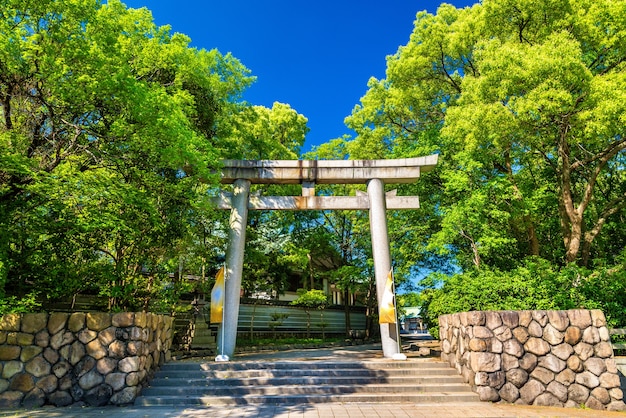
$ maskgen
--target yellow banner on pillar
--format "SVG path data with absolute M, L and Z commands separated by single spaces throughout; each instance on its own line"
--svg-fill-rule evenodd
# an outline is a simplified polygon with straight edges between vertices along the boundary
M 222 323 L 223 321 L 224 293 L 225 295 L 224 276 L 224 267 L 222 266 L 218 272 L 216 276 L 216 281 L 211 293 L 210 319 L 210 323 Z
M 386 283 L 382 298 L 381 299 L 381 304 L 379 307 L 379 324 L 388 323 L 396 323 L 396 313 L 394 300 L 393 281 L 393 275 L 391 270 L 388 274 Z

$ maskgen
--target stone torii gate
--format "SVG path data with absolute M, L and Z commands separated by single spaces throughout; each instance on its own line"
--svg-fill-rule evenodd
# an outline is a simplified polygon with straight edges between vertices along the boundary
M 221 183 L 234 185 L 232 193 L 222 192 L 215 202 L 218 208 L 231 210 L 230 220 L 229 241 L 226 257 L 224 313 L 222 332 L 218 332 L 218 348 L 222 348 L 222 354 L 232 358 L 235 348 L 240 298 L 247 218 L 249 210 L 369 210 L 370 227 L 375 273 L 377 297 L 380 306 L 388 274 L 391 269 L 391 262 L 386 215 L 386 209 L 419 209 L 419 200 L 417 196 L 396 196 L 395 192 L 384 193 L 384 183 L 411 183 L 417 180 L 421 173 L 432 170 L 437 163 L 437 154 L 424 157 L 388 160 L 224 160 Z M 302 196 L 250 196 L 250 184 L 302 184 Z M 315 184 L 367 184 L 367 194 L 361 192 L 355 196 L 315 196 Z M 380 324 L 383 357 L 392 358 L 399 353 L 399 337 L 395 324 Z

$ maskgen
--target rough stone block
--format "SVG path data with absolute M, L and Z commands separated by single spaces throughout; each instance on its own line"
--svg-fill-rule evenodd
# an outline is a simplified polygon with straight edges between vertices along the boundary
M 65 356 L 69 361 L 71 365 L 75 365 L 79 363 L 85 356 L 86 352 L 85 347 L 80 341 L 75 341 L 70 347 L 69 355 Z
M 599 332 L 598 328 L 592 326 L 587 328 L 583 331 L 582 341 L 588 344 L 589 344 L 593 345 L 598 343 L 601 341 Z
M 135 386 L 139 385 L 140 381 L 140 374 L 137 372 L 131 372 L 126 376 L 126 380 L 125 382 L 127 386 Z
M 68 330 L 72 331 L 73 332 L 77 332 L 81 330 L 85 327 L 86 314 L 82 312 L 75 312 L 70 315 L 68 322 Z
M 604 405 L 606 405 L 610 403 L 611 402 L 611 398 L 607 388 L 597 387 L 591 391 L 590 395 L 599 401 Z
M 512 333 L 516 340 L 520 342 L 522 344 L 526 343 L 530 335 L 527 328 L 525 327 L 521 327 L 521 326 L 514 329 L 513 329 Z
M 99 312 L 91 312 L 86 314 L 86 324 L 88 329 L 95 331 L 100 331 L 111 326 L 111 315 L 107 313 Z
M 44 405 L 46 397 L 45 393 L 40 389 L 35 387 L 28 393 L 24 397 L 22 401 L 22 406 L 29 409 L 38 408 Z
M 508 328 L 513 329 L 519 326 L 520 324 L 520 314 L 516 311 L 501 311 L 500 316 L 502 320 L 503 325 L 507 326 Z
M 616 388 L 609 389 L 609 392 L 611 399 L 616 400 L 623 400 L 623 392 L 621 388 L 619 387 L 614 387 Z
M 533 371 L 536 366 L 538 362 L 538 360 L 537 356 L 531 353 L 526 353 L 520 360 L 520 367 L 525 370 L 528 371 Z
M 33 377 L 26 373 L 22 373 L 15 376 L 12 380 L 10 384 L 9 389 L 13 391 L 18 391 L 23 393 L 27 393 L 35 387 Z
M 49 346 L 50 336 L 49 332 L 46 330 L 42 330 L 35 335 L 35 344 L 38 346 L 45 348 Z
M 559 344 L 559 345 L 551 347 L 551 353 L 560 359 L 565 361 L 568 360 L 574 351 L 571 345 L 567 344 L 568 343 Z
M 17 391 L 6 391 L 0 394 L 0 408 L 9 408 L 14 409 L 19 407 L 24 396 L 24 393 Z
M 618 388 L 620 387 L 620 379 L 618 374 L 616 373 L 611 373 L 607 372 L 602 374 L 599 377 L 599 382 L 600 386 L 607 389 Z
M 105 378 L 105 383 L 112 387 L 112 389 L 116 392 L 120 390 L 126 386 L 126 379 L 127 373 L 109 373 Z
M 609 411 L 622 411 L 626 410 L 626 406 L 623 401 L 619 400 L 621 401 L 614 401 L 607 405 L 606 409 Z
M 485 324 L 489 329 L 494 330 L 502 325 L 502 320 L 500 314 L 500 312 L 492 311 L 486 311 L 485 314 Z
M 523 387 L 527 382 L 529 377 L 528 372 L 523 369 L 517 368 L 519 369 L 513 369 L 506 372 L 506 381 L 512 384 L 517 388 Z
M 2 371 L 2 377 L 5 379 L 9 379 L 16 375 L 16 374 L 21 373 L 24 369 L 24 364 L 20 361 L 10 361 L 6 363 L 5 364 Z
M 547 341 L 550 345 L 555 346 L 563 342 L 564 340 L 564 334 L 558 330 L 551 324 L 547 324 L 544 328 L 543 333 L 543 339 Z
M 541 394 L 534 400 L 533 405 L 538 406 L 561 407 L 563 406 L 563 403 L 559 401 L 559 399 L 550 392 L 545 393 Z
M 576 310 L 567 310 L 568 317 L 572 326 L 577 327 L 581 329 L 584 329 L 592 325 L 592 323 L 590 311 L 586 310 L 581 310 L 576 309 Z
M 561 403 L 565 403 L 568 399 L 568 391 L 567 386 L 555 380 L 551 382 L 547 387 L 547 391 L 554 395 Z
M 574 346 L 574 352 L 579 356 L 582 361 L 586 361 L 586 360 L 594 355 L 594 350 L 593 345 L 588 344 L 583 342 L 581 342 Z
M 541 310 L 533 310 L 532 313 L 533 320 L 539 323 L 541 327 L 545 327 L 547 324 L 549 319 L 548 318 L 547 311 Z
M 487 386 L 481 386 L 476 388 L 476 393 L 478 394 L 480 401 L 492 402 L 496 402 L 500 400 L 500 396 L 497 390 L 491 387 Z
M 6 314 L 0 317 L 0 330 L 5 331 L 11 331 L 15 332 L 20 331 L 21 323 L 21 318 L 20 314 Z
M 569 369 L 576 373 L 582 372 L 584 369 L 583 361 L 576 355 L 573 355 L 568 358 L 567 363 Z
M 510 370 L 515 369 L 520 367 L 519 363 L 519 359 L 515 356 L 513 356 L 505 353 L 503 354 L 502 355 L 502 368 L 505 372 Z
M 21 353 L 22 348 L 20 346 L 12 345 L 2 345 L 0 348 L 0 361 L 6 361 L 15 360 L 19 358 Z
M 134 323 L 135 314 L 130 312 L 123 312 L 121 313 L 117 313 L 112 316 L 112 325 L 116 327 L 131 327 Z
M 573 346 L 579 343 L 579 342 L 582 338 L 582 331 L 579 327 L 573 326 L 571 326 L 566 329 L 564 336 L 564 339 L 565 343 L 566 343 Z
M 105 376 L 111 373 L 117 367 L 118 361 L 118 360 L 108 357 L 106 357 L 99 360 L 98 360 L 97 364 L 97 368 L 98 372 Z
M 62 407 L 71 405 L 74 401 L 72 397 L 69 392 L 65 391 L 58 391 L 53 393 L 49 397 L 49 399 L 52 404 L 57 407 Z
M 79 332 L 77 336 L 80 342 L 84 344 L 86 344 L 92 341 L 97 338 L 98 334 L 97 332 L 89 329 L 84 329 Z
M 591 357 L 585 361 L 583 365 L 585 370 L 587 370 L 594 374 L 594 375 L 599 376 L 607 370 L 606 364 L 604 359 L 599 358 L 595 357 Z
M 58 386 L 58 379 L 52 374 L 50 374 L 40 379 L 36 383 L 36 387 L 42 390 L 44 393 L 49 394 L 57 390 Z
M 122 372 L 128 373 L 133 372 L 140 370 L 140 358 L 136 356 L 131 357 L 126 357 L 120 360 L 118 364 L 118 369 Z M 476 354 L 481 354 L 480 352 Z M 478 369 L 473 369 L 476 370 Z
M 488 339 L 494 337 L 494 333 L 488 328 L 484 326 L 476 326 L 474 327 L 473 328 L 473 332 L 474 338 Z
M 110 327 L 108 328 L 103 330 L 98 333 L 98 339 L 100 342 L 104 347 L 108 347 L 108 345 L 116 339 L 116 328 L 114 327 Z
M 108 404 L 113 392 L 111 387 L 105 384 L 97 386 L 91 389 L 85 393 L 84 398 L 85 402 L 90 406 L 95 407 L 99 407 Z
M 500 394 L 501 399 L 509 403 L 514 403 L 519 399 L 520 395 L 519 390 L 516 386 L 509 382 L 506 382 L 503 386 L 499 391 L 499 396 Z
M 56 364 L 52 367 L 52 371 L 55 376 L 60 379 L 61 378 L 67 374 L 71 368 L 71 366 L 68 362 L 64 361 L 60 361 L 60 362 Z
M 42 330 L 46 327 L 48 316 L 46 313 L 27 313 L 23 314 L 21 324 L 21 331 L 25 333 L 34 334 Z
M 536 367 L 530 374 L 531 377 L 539 381 L 545 385 L 547 385 L 555 379 L 555 373 L 549 370 L 542 367 Z
M 566 362 L 560 359 L 552 354 L 547 354 L 539 359 L 538 365 L 555 373 L 558 373 L 565 369 L 567 365 Z
M 534 379 L 530 379 L 520 390 L 520 401 L 524 404 L 531 405 L 537 397 L 541 394 L 545 392 L 546 387 L 540 382 Z
M 543 335 L 543 328 L 537 321 L 533 320 L 529 325 L 527 329 L 528 329 L 528 332 L 531 337 L 541 338 Z
M 596 410 L 604 410 L 604 404 L 593 396 L 589 396 L 589 397 L 585 403 L 585 407 Z
M 50 340 L 50 347 L 57 350 L 64 346 L 72 343 L 75 339 L 73 333 L 68 331 L 61 331 L 52 336 Z
M 590 311 L 592 323 L 593 326 L 598 327 L 606 326 L 606 319 L 604 313 L 600 310 L 592 310 Z
M 27 363 L 25 367 L 26 371 L 35 377 L 39 378 L 50 374 L 51 370 L 51 365 L 44 359 L 42 355 L 39 355 Z
M 27 362 L 36 356 L 40 354 L 43 350 L 44 349 L 38 346 L 28 346 L 22 348 L 20 356 L 20 360 L 23 362 Z
M 550 352 L 551 348 L 547 342 L 540 338 L 532 337 L 524 344 L 524 347 L 527 352 L 540 356 L 544 355 Z
M 552 310 L 547 312 L 549 323 L 556 329 L 562 332 L 566 330 L 570 323 L 569 318 L 566 311 L 558 311 Z
M 125 357 L 126 353 L 126 345 L 123 341 L 116 340 L 110 344 L 108 348 L 109 356 L 116 359 L 120 359 Z
M 146 327 L 147 323 L 147 316 L 145 312 L 139 312 L 135 313 L 135 320 L 134 322 L 135 326 L 142 328 Z
M 502 348 L 503 353 L 513 356 L 517 358 L 521 358 L 524 354 L 524 348 L 521 343 L 514 339 L 509 339 L 503 343 L 503 350 Z
M 82 376 L 79 380 L 79 384 L 82 389 L 86 391 L 95 387 L 103 382 L 104 378 L 95 370 L 91 370 Z
M 138 387 L 128 387 L 113 395 L 110 400 L 110 403 L 114 405 L 125 405 L 133 403 L 138 393 Z
M 102 345 L 99 339 L 95 339 L 86 345 L 86 350 L 88 355 L 89 355 L 95 359 L 98 360 L 106 356 L 107 352 L 106 348 Z
M 96 360 L 89 356 L 85 356 L 78 364 L 73 367 L 73 372 L 76 377 L 81 377 L 87 373 L 95 368 L 96 364 Z
M 69 313 L 55 312 L 56 313 L 51 313 L 48 319 L 47 328 L 48 332 L 53 335 L 64 329 L 67 323 L 69 317 Z
M 8 380 L 4 379 L 0 379 L 0 393 L 2 393 L 6 391 L 9 387 L 10 382 Z
M 20 332 L 15 335 L 17 336 L 16 337 L 17 345 L 24 347 L 27 346 L 34 344 L 34 335 L 29 333 Z
M 586 371 L 577 374 L 576 379 L 576 383 L 584 386 L 590 389 L 597 387 L 600 385 L 599 377 L 588 371 Z
M 576 383 L 568 386 L 568 400 L 574 402 L 576 406 L 583 405 L 587 400 L 589 396 L 590 392 L 588 388 L 582 385 Z

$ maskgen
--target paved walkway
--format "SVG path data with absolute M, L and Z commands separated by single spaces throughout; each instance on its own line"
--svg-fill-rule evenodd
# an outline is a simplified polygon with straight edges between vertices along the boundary
M 66 418 L 154 418 L 159 417 L 172 418 L 176 417 L 257 418 L 370 418 L 376 417 L 393 418 L 493 418 L 500 417 L 515 418 L 519 417 L 530 418 L 562 417 L 566 418 L 626 418 L 626 413 L 564 408 L 521 406 L 476 402 L 478 403 L 414 404 L 380 403 L 374 404 L 317 404 L 294 406 L 220 406 L 196 408 L 164 407 L 115 407 L 93 408 L 43 408 L 34 410 L 8 411 L 0 411 L 0 417 L 49 418 L 59 417 Z
M 31 410 L 0 410 L 0 417 L 33 418 L 94 418 L 98 417 L 117 418 L 160 418 L 207 417 L 226 418 L 371 418 L 375 417 L 386 418 L 503 418 L 546 418 L 550 417 L 585 418 L 626 418 L 626 412 L 611 412 L 582 409 L 526 406 L 480 402 L 473 403 L 431 403 L 427 404 L 405 403 L 374 403 L 342 404 L 338 403 L 310 404 L 293 406 L 281 405 L 212 406 L 195 408 L 183 407 L 87 407 L 83 408 L 77 407 L 56 408 L 48 407 Z M 283 352 L 271 352 L 237 355 L 233 361 L 256 360 L 297 360 L 342 359 L 382 359 L 380 346 L 372 345 L 358 346 L 311 350 L 295 350 Z

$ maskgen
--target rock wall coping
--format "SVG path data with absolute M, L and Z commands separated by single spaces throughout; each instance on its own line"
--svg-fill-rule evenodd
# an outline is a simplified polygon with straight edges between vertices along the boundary
M 465 380 L 479 396 L 482 401 L 504 401 L 516 404 L 573 407 L 585 406 L 597 410 L 624 410 L 623 394 L 604 313 L 598 310 L 538 311 L 476 311 L 445 315 L 439 318 L 442 359 L 458 370 Z
M 173 317 L 142 312 L 134 313 L 114 313 L 86 312 L 64 313 L 47 313 L 8 314 L 0 317 L 0 407 L 10 408 L 23 407 L 39 407 L 44 405 L 65 406 L 74 404 L 94 406 L 130 404 L 135 400 L 142 386 L 156 369 L 168 359 L 173 337 Z

